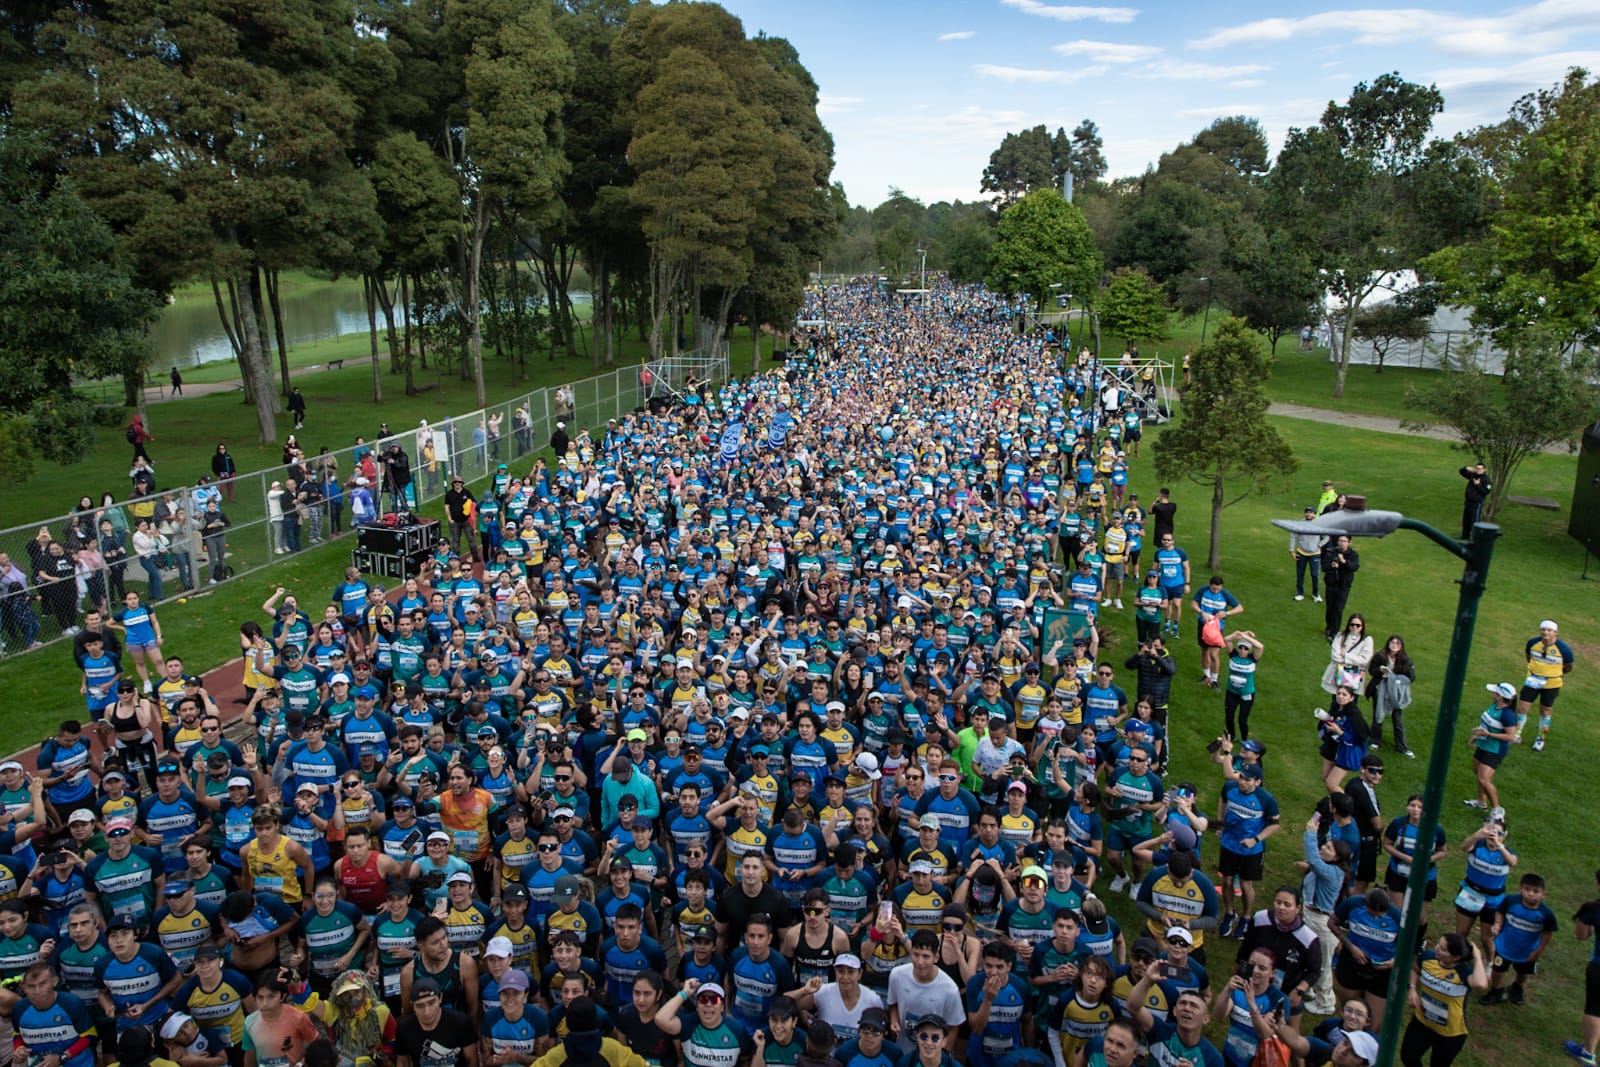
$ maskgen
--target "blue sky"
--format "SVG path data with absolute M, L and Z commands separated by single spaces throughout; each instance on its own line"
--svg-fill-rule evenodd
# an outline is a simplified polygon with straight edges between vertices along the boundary
M 1070 130 L 1085 116 L 1100 126 L 1111 176 L 1133 174 L 1222 115 L 1245 114 L 1260 119 L 1276 151 L 1287 128 L 1315 123 L 1329 99 L 1345 100 L 1353 85 L 1394 69 L 1413 81 L 1438 84 L 1447 103 L 1435 131 L 1446 134 L 1499 120 L 1522 93 L 1555 84 L 1574 65 L 1600 72 L 1600 0 L 1546 0 L 1530 4 L 1466 2 L 1387 9 L 1250 1 L 1212 4 L 1128 0 L 1127 6 L 1093 6 L 1034 0 L 721 0 L 754 32 L 789 38 L 821 88 L 820 112 L 836 141 L 836 175 L 854 204 L 877 204 L 892 184 L 925 201 L 978 198 L 981 172 L 1004 133 L 1041 123 Z

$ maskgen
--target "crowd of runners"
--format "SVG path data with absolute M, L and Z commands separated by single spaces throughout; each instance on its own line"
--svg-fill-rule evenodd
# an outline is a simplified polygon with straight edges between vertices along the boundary
M 419 575 L 387 589 L 352 569 L 333 590 L 281 590 L 240 626 L 249 740 L 227 740 L 217 699 L 162 640 L 158 618 L 132 593 L 112 617 L 91 612 L 73 642 L 87 710 L 42 747 L 35 766 L 0 763 L 0 800 L 11 816 L 0 876 L 0 1007 L 16 1031 L 14 1062 L 67 1067 L 164 1057 L 185 1067 L 400 1064 L 918 1067 L 1129 1067 L 1303 1062 L 1372 1067 L 1391 976 L 1410 975 L 1401 1062 L 1446 1067 L 1468 1041 L 1468 1000 L 1519 1005 L 1557 926 L 1534 862 L 1517 854 L 1493 776 L 1538 704 L 1542 740 L 1573 653 L 1549 619 L 1528 645 L 1524 683 L 1495 683 L 1473 738 L 1484 823 L 1464 840 L 1426 842 L 1456 920 L 1433 923 L 1417 959 L 1395 959 L 1400 910 L 1421 804 L 1383 791 L 1382 720 L 1400 722 L 1415 672 L 1398 636 L 1375 649 L 1359 613 L 1330 624 L 1329 709 L 1317 709 L 1326 794 L 1313 811 L 1281 811 L 1253 697 L 1272 636 L 1238 628 L 1241 600 L 1184 553 L 1169 493 L 1129 483 L 1151 396 L 1126 365 L 1061 351 L 1048 334 L 1018 336 L 1011 305 L 979 289 L 943 285 L 911 305 L 869 283 L 832 288 L 806 312 L 830 324 L 777 371 L 701 390 L 564 438 L 560 461 L 450 489 L 448 537 Z M 1205 753 L 1168 751 L 1168 702 L 1180 661 L 1218 691 L 1227 731 Z M 1349 545 L 1294 543 L 1292 553 L 1356 571 Z M 1299 861 L 1300 875 L 1262 890 L 1268 846 Z M 1591 976 L 1585 1039 L 1567 1051 L 1592 1063 L 1600 984 Z M 1593 904 L 1576 921 L 1580 937 L 1600 921 Z

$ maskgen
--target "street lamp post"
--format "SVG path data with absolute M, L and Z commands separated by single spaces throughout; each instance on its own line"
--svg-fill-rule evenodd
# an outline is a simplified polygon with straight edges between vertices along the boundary
M 1307 521 L 1274 519 L 1272 524 L 1294 533 L 1382 537 L 1398 529 L 1415 530 L 1465 561 L 1440 700 L 1438 718 L 1423 796 L 1423 808 L 1415 839 L 1417 853 L 1430 856 L 1436 836 L 1453 746 L 1478 606 L 1484 591 L 1494 546 L 1502 531 L 1496 524 L 1474 523 L 1469 540 L 1462 542 L 1428 524 L 1392 511 L 1335 512 Z M 1394 1067 L 1409 993 L 1411 962 L 1415 957 L 1430 863 L 1413 857 L 1388 992 L 1376 1067 Z
M 927 298 L 926 279 L 926 252 L 925 248 L 918 248 L 916 250 L 920 258 L 920 280 L 919 287 L 924 305 L 925 307 L 928 302 Z
M 1214 290 L 1214 279 L 1207 276 L 1201 276 L 1199 280 L 1208 283 L 1208 292 L 1206 306 L 1203 320 L 1202 335 L 1200 343 L 1203 345 L 1205 341 Z

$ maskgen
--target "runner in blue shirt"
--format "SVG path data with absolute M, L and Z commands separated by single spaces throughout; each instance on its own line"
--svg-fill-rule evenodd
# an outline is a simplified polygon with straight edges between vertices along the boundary
M 1162 533 L 1153 561 L 1158 575 L 1158 582 L 1167 603 L 1167 618 L 1163 628 L 1164 633 L 1173 637 L 1179 637 L 1183 603 L 1191 587 L 1191 569 L 1188 554 L 1182 549 L 1177 547 L 1172 533 Z
M 1225 638 L 1215 644 L 1208 644 L 1204 639 L 1205 625 L 1214 619 L 1219 625 L 1219 636 L 1225 633 L 1226 618 L 1243 610 L 1242 603 L 1225 587 L 1222 575 L 1210 576 L 1207 586 L 1195 592 L 1193 602 L 1197 616 L 1197 644 L 1200 649 L 1204 683 L 1215 690 L 1219 687 L 1220 657 Z
M 1505 895 L 1497 906 L 1493 929 L 1493 944 L 1491 988 L 1480 1003 L 1493 1004 L 1507 1001 L 1520 1007 L 1525 1001 L 1525 983 L 1537 971 L 1537 964 L 1558 928 L 1557 917 L 1545 901 L 1546 887 L 1542 876 L 1531 873 L 1521 876 L 1518 896 Z M 1515 970 L 1516 977 L 1508 990 L 1502 988 L 1507 970 Z
M 1402 915 L 1383 888 L 1374 886 L 1363 896 L 1349 897 L 1339 904 L 1329 922 L 1329 929 L 1339 941 L 1340 948 L 1334 974 L 1335 983 L 1343 997 L 1364 997 L 1372 1017 L 1376 1018 L 1382 1010 L 1395 962 L 1396 946 Z
M 989 942 L 982 950 L 982 973 L 976 974 L 967 982 L 964 996 L 971 1033 L 967 1049 L 968 1067 L 994 1067 L 1012 1050 L 1023 1046 L 1023 1018 L 1034 997 L 1024 978 L 1013 973 L 1014 950 L 998 942 Z
M 45 1058 L 54 1056 L 59 1067 L 94 1067 L 99 1038 L 89 1012 L 81 1000 L 70 992 L 56 990 L 56 976 L 49 961 L 30 965 L 24 975 L 21 988 L 23 996 L 10 1011 L 20 1052 L 26 1052 L 26 1063 L 42 1063 Z

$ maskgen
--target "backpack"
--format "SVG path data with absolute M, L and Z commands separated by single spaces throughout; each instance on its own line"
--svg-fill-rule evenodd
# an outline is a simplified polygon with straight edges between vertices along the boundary
M 1263 1039 L 1259 1042 L 1257 1053 L 1251 1062 L 1251 1067 L 1289 1067 L 1292 1061 L 1290 1049 L 1282 1040 L 1274 1036 Z
M 138 437 L 137 432 L 131 424 L 126 427 L 124 435 L 127 442 L 131 444 L 137 443 Z

